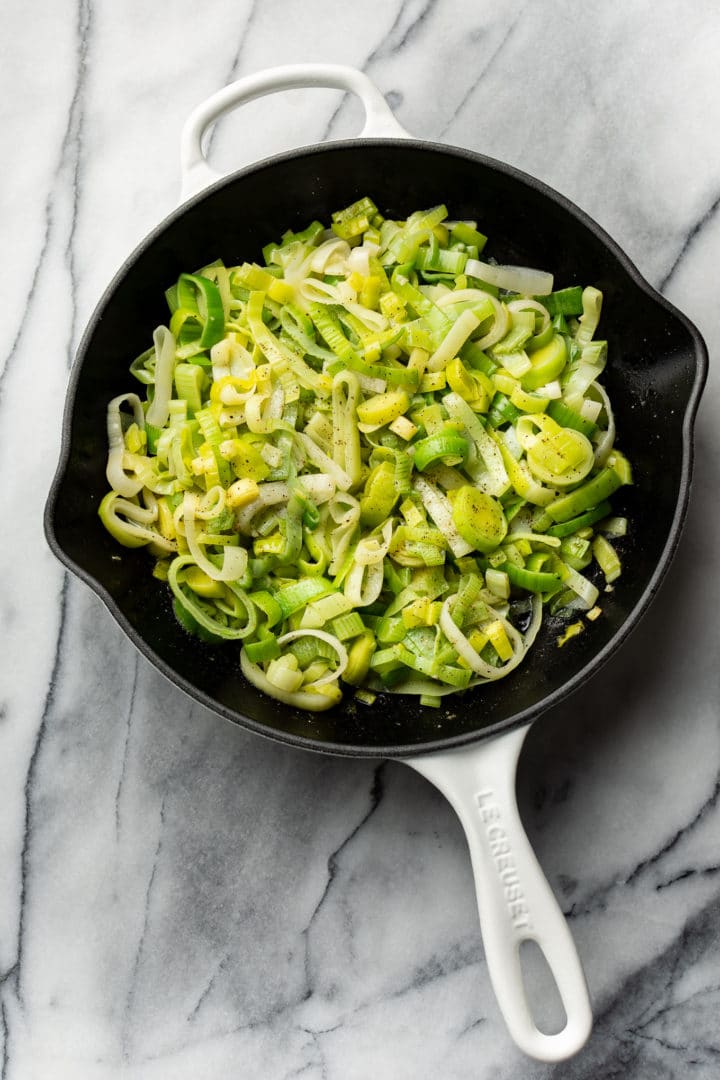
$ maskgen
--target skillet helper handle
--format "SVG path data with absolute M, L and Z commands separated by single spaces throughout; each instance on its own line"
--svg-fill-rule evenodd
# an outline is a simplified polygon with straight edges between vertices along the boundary
M 329 64 L 298 64 L 267 69 L 237 81 L 221 89 L 195 108 L 186 121 L 181 136 L 182 202 L 224 176 L 209 165 L 203 151 L 203 138 L 207 131 L 223 114 L 260 97 L 287 90 L 317 87 L 338 89 L 354 93 L 361 99 L 365 112 L 365 123 L 358 137 L 365 138 L 411 138 L 399 123 L 381 93 L 370 79 L 362 72 L 349 66 Z
M 515 781 L 518 758 L 528 727 L 524 727 L 475 746 L 405 759 L 405 763 L 416 769 L 443 792 L 457 812 L 468 839 L 475 880 L 482 935 L 489 975 L 510 1034 L 520 1048 L 530 1056 L 548 1063 L 567 1059 L 579 1051 L 588 1038 L 593 1020 L 585 978 L 570 930 L 525 834 L 518 811 L 515 792 Z M 565 1028 L 555 1034 L 546 1034 L 538 1029 L 527 1002 L 520 959 L 520 944 L 526 940 L 535 941 L 542 950 L 556 984 L 566 1016 Z

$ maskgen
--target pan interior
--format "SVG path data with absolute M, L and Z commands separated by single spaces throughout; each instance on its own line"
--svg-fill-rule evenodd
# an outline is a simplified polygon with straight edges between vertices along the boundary
M 240 173 L 169 218 L 129 259 L 103 298 L 81 345 L 67 408 L 64 454 L 48 508 L 48 535 L 58 555 L 97 590 L 143 653 L 192 694 L 227 717 L 275 738 L 350 754 L 406 754 L 468 740 L 537 714 L 595 669 L 644 608 L 675 543 L 687 493 L 691 449 L 684 419 L 702 378 L 702 343 L 691 326 L 644 284 L 626 259 L 597 227 L 565 201 L 523 175 L 473 154 L 422 144 L 377 141 L 334 145 L 284 156 Z M 105 410 L 109 398 L 133 388 L 128 364 L 150 343 L 154 327 L 168 318 L 163 292 L 180 275 L 221 257 L 228 265 L 259 258 L 262 246 L 289 228 L 296 230 L 368 193 L 386 216 L 403 218 L 415 209 L 445 202 L 452 218 L 474 218 L 490 239 L 485 253 L 500 261 L 552 270 L 557 286 L 594 284 L 606 297 L 600 335 L 609 341 L 609 362 L 604 379 L 616 412 L 619 446 L 633 462 L 636 482 L 613 499 L 618 512 L 630 516 L 630 535 L 621 545 L 624 571 L 613 592 L 602 597 L 603 616 L 563 650 L 556 648 L 557 623 L 548 622 L 524 664 L 509 677 L 493 685 L 444 699 L 441 709 L 422 708 L 409 697 L 379 696 L 374 706 L 358 705 L 348 693 L 342 707 L 314 716 L 280 705 L 246 684 L 239 673 L 237 645 L 210 647 L 186 635 L 172 615 L 167 589 L 152 578 L 147 553 L 118 547 L 100 524 L 96 510 L 105 491 Z

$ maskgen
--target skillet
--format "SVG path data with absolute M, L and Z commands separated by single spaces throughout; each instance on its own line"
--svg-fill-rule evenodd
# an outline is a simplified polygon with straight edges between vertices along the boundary
M 600 227 L 564 197 L 517 169 L 466 150 L 415 140 L 401 128 L 376 87 L 360 71 L 336 65 L 299 65 L 262 72 L 224 88 L 192 112 L 182 135 L 182 204 L 138 246 L 110 283 L 85 331 L 71 376 L 65 410 L 61 456 L 45 511 L 46 537 L 57 557 L 98 594 L 135 646 L 170 680 L 214 712 L 256 733 L 306 749 L 359 757 L 389 757 L 409 764 L 443 791 L 458 812 L 470 846 L 488 971 L 511 1036 L 525 1053 L 545 1061 L 562 1061 L 582 1048 L 593 1023 L 585 977 L 568 927 L 524 833 L 515 801 L 515 768 L 530 722 L 585 684 L 621 645 L 654 598 L 677 546 L 690 492 L 693 422 L 708 369 L 706 347 L 696 328 L 645 281 L 627 257 Z M 630 534 L 622 547 L 623 573 L 612 593 L 602 596 L 603 616 L 561 651 L 556 648 L 557 626 L 548 618 L 525 663 L 509 677 L 466 694 L 444 698 L 440 709 L 424 708 L 409 698 L 381 695 L 371 707 L 349 698 L 330 712 L 310 715 L 262 695 L 240 676 L 237 646 L 208 646 L 186 634 L 173 617 L 168 592 L 152 581 L 145 552 L 119 548 L 102 527 L 96 511 L 105 492 L 106 402 L 128 389 L 128 366 L 166 316 L 163 292 L 181 273 L 220 258 L 230 265 L 259 257 L 261 246 L 287 229 L 297 230 L 368 193 L 388 217 L 404 218 L 412 210 L 445 202 L 454 218 L 478 219 L 498 262 L 544 267 L 563 285 L 593 284 L 605 293 L 602 336 L 608 340 L 610 361 L 604 379 L 615 408 L 620 446 L 633 463 L 635 485 L 614 497 L 616 511 L 630 517 Z M 203 152 L 203 135 L 224 112 L 267 93 L 309 86 L 335 87 L 358 94 L 366 111 L 361 137 L 284 153 L 222 178 L 209 167 Z M 526 999 L 519 950 L 524 940 L 536 941 L 547 961 L 566 1013 L 563 1029 L 551 1034 L 538 1029 Z

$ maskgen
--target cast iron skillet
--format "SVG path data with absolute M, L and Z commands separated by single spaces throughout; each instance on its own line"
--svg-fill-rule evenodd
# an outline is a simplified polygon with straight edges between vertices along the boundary
M 94 589 L 140 651 L 166 676 L 201 703 L 250 730 L 299 747 L 338 754 L 402 758 L 436 784 L 454 804 L 469 838 L 489 973 L 510 1032 L 523 1051 L 544 1060 L 560 1060 L 578 1051 L 590 1033 L 591 1015 L 584 976 L 569 931 L 524 834 L 515 803 L 515 766 L 530 721 L 577 689 L 611 657 L 652 601 L 677 545 L 690 491 L 693 421 L 706 375 L 707 353 L 697 329 L 650 286 L 605 232 L 567 199 L 513 168 L 468 151 L 414 140 L 398 125 L 378 91 L 359 71 L 338 66 L 307 65 L 264 72 L 227 87 L 193 112 L 183 133 L 184 202 L 133 253 L 108 287 L 86 330 L 73 371 L 66 405 L 61 458 L 46 509 L 46 537 L 59 559 Z M 602 335 L 608 339 L 610 362 L 604 379 L 615 406 L 620 445 L 633 464 L 636 483 L 613 500 L 631 519 L 630 537 L 623 549 L 624 572 L 613 593 L 602 597 L 603 616 L 560 653 L 555 644 L 557 629 L 549 621 L 523 666 L 501 682 L 445 700 L 440 710 L 423 708 L 410 699 L 382 695 L 372 707 L 356 705 L 350 697 L 332 712 L 309 715 L 263 696 L 240 677 L 237 646 L 211 647 L 187 636 L 171 614 L 168 592 L 151 579 L 146 552 L 119 548 L 99 523 L 97 507 L 106 489 L 106 402 L 129 388 L 129 361 L 147 347 L 154 327 L 166 319 L 163 291 L 181 273 L 221 257 L 228 265 L 259 257 L 262 244 L 370 193 L 386 216 L 402 218 L 416 208 L 446 202 L 453 217 L 478 219 L 498 261 L 550 269 L 559 284 L 595 284 L 605 295 Z M 264 94 L 305 86 L 338 87 L 360 95 L 367 121 L 360 138 L 280 155 L 221 179 L 209 168 L 201 151 L 203 133 L 226 110 Z M 527 1004 L 519 961 L 519 943 L 528 938 L 538 942 L 554 975 L 567 1017 L 563 1031 L 549 1035 L 538 1030 Z

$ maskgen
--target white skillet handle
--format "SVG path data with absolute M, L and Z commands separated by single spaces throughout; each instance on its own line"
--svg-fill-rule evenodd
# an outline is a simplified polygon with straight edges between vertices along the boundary
M 513 1040 L 527 1055 L 548 1062 L 562 1061 L 579 1051 L 590 1035 L 592 1016 L 585 978 L 569 928 L 529 843 L 520 820 L 515 795 L 515 780 L 517 763 L 527 726 L 473 747 L 404 759 L 406 763 L 422 774 L 443 792 L 456 810 L 464 827 L 471 853 L 486 961 L 498 1003 Z M 544 954 L 555 981 L 567 1016 L 565 1027 L 554 1035 L 539 1031 L 529 1007 L 525 991 L 519 953 L 521 942 L 534 939 Z
M 223 174 L 210 167 L 204 155 L 202 144 L 205 133 L 223 114 L 260 97 L 286 90 L 314 87 L 335 88 L 356 94 L 362 101 L 365 112 L 365 123 L 358 137 L 383 137 L 406 138 L 412 137 L 400 125 L 380 92 L 364 73 L 349 66 L 329 64 L 299 64 L 267 69 L 232 83 L 214 94 L 193 110 L 184 126 L 181 138 L 182 201 L 221 178 Z

